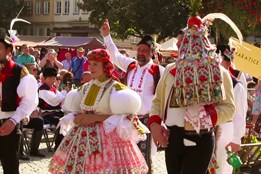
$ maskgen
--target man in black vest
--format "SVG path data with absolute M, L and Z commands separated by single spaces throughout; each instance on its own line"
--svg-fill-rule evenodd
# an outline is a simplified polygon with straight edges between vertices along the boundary
M 54 83 L 56 79 L 57 74 L 57 70 L 55 68 L 51 67 L 45 67 L 43 71 L 44 82 L 39 88 L 39 105 L 38 105 L 41 111 L 41 114 L 45 122 L 43 123 L 57 126 L 61 117 L 63 117 L 64 114 L 61 108 L 61 103 L 64 99 L 68 91 L 71 90 L 70 87 L 66 86 L 64 90 L 60 92 L 55 88 Z M 62 134 L 59 134 L 59 130 L 58 128 L 55 143 L 55 149 L 57 148 L 61 141 L 63 137 Z
M 19 158 L 18 160 L 19 143 L 21 135 L 20 122 L 22 119 L 26 119 L 32 112 L 36 107 L 38 103 L 37 86 L 37 82 L 34 76 L 30 75 L 26 68 L 23 66 L 19 65 L 12 61 L 13 45 L 12 41 L 6 33 L 5 29 L 0 28 L 0 102 L 1 106 L 0 117 L 0 155 L 1 163 L 5 174 L 19 174 Z

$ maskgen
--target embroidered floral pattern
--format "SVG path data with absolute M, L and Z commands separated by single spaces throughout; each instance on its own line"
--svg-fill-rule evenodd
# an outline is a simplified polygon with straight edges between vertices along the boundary
M 210 116 L 207 114 L 203 106 L 202 107 L 195 109 L 190 109 L 186 108 L 185 117 L 184 117 L 186 121 L 188 121 L 193 127 L 196 132 L 199 133 L 201 129 L 206 129 L 210 130 L 213 126 Z
M 84 99 L 82 103 L 81 104 L 81 108 L 86 111 L 89 111 L 94 112 L 96 109 L 99 102 L 107 88 L 113 84 L 113 80 L 111 79 L 108 80 L 104 82 L 100 82 L 97 80 L 91 81 L 90 85 L 89 83 L 85 91 Z M 101 146 L 99 134 L 97 133 L 97 129 L 95 125 L 91 125 L 87 127 L 87 132 L 82 132 L 81 134 L 83 141 L 86 137 L 88 141 L 87 141 L 90 147 L 90 154 L 95 153 L 100 153 L 101 151 Z
M 91 81 L 91 83 L 87 84 L 87 86 L 85 90 L 84 100 L 82 100 L 81 107 L 83 110 L 90 111 L 95 111 L 100 100 L 102 96 L 106 90 L 110 85 L 112 85 L 113 80 L 111 79 L 108 80 L 104 82 L 100 82 L 97 80 Z
M 143 130 L 143 129 L 140 124 L 141 124 L 138 117 L 136 116 L 138 115 L 136 115 L 131 114 L 127 116 L 126 119 L 130 120 L 133 125 L 135 128 L 139 133 L 140 134 L 145 134 L 145 130 Z
M 89 126 L 88 125 L 88 129 L 86 133 L 85 131 L 85 135 L 87 132 L 88 136 L 88 143 L 90 146 L 90 154 L 95 153 L 100 153 L 102 151 L 101 146 L 100 138 L 96 128 L 96 125 L 94 124 Z
M 127 141 L 120 138 L 116 130 L 106 134 L 102 123 L 95 123 L 85 127 L 80 127 L 76 126 L 70 130 L 66 136 L 61 143 L 59 147 L 56 151 L 50 163 L 49 168 L 50 173 L 60 173 L 62 174 L 67 173 L 84 174 L 93 173 L 97 174 L 110 173 L 119 173 L 130 174 L 137 173 L 146 174 L 148 170 L 146 163 L 139 149 L 136 144 L 130 141 Z M 113 79 L 105 82 L 106 84 L 103 84 L 104 82 L 96 82 L 95 85 L 100 86 L 100 91 L 104 91 L 96 96 L 96 100 L 92 106 L 84 106 L 84 102 L 81 104 L 85 111 L 95 111 L 97 107 L 95 103 L 100 101 L 104 93 L 114 82 Z M 84 86 L 83 91 L 84 101 L 86 97 L 90 91 L 90 86 Z M 93 83 L 89 84 L 92 85 Z
M 222 101 L 223 97 L 221 87 L 222 79 L 219 64 L 220 59 L 219 55 L 215 54 L 215 50 L 206 37 L 206 30 L 198 31 L 194 34 L 191 30 L 185 33 L 185 37 L 180 48 L 179 53 L 179 57 L 176 62 L 176 67 L 169 72 L 175 77 L 174 90 L 174 94 L 171 99 L 172 106 L 177 106 L 184 107 L 189 106 L 195 104 L 203 104 L 216 103 Z
M 134 73 L 131 79 L 130 88 L 135 91 L 139 93 L 143 92 L 142 91 L 142 87 L 144 79 L 144 77 L 148 68 L 145 68 L 142 72 L 141 79 L 140 77 L 138 88 L 137 89 L 133 88 L 134 78 L 136 77 L 137 69 L 137 67 L 134 71 Z
M 88 139 L 88 134 L 82 133 L 89 131 L 84 127 L 79 127 L 76 129 L 71 130 L 62 142 L 60 146 L 57 150 L 52 159 L 49 166 L 49 171 L 52 173 L 59 173 L 63 174 L 68 173 L 77 173 L 81 174 L 94 173 L 121 173 L 128 174 L 139 173 L 144 174 L 148 171 L 146 163 L 139 149 L 136 144 L 129 141 L 125 141 L 118 137 L 116 130 L 110 133 L 105 134 L 102 123 L 99 123 L 95 125 L 98 131 L 97 132 L 101 138 L 101 144 L 103 148 L 102 153 L 96 153 L 90 154 L 91 150 L 85 150 L 88 149 L 89 145 L 86 140 Z M 66 149 L 60 148 L 68 144 L 67 140 L 71 141 L 70 142 Z M 80 136 L 84 134 L 84 137 Z

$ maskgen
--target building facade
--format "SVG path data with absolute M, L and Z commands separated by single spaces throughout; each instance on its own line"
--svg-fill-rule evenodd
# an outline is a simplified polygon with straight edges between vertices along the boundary
M 90 24 L 89 19 L 90 12 L 82 10 L 76 5 L 83 0 L 24 0 L 25 5 L 23 11 L 21 18 L 31 22 L 30 25 L 22 23 L 20 26 L 16 26 L 19 35 L 32 36 L 41 36 L 43 37 L 48 36 L 52 37 L 59 36 L 74 36 L 95 37 L 100 40 L 103 40 L 100 34 L 99 28 L 96 28 Z M 140 38 L 135 37 L 131 37 L 125 41 L 114 39 L 114 40 L 119 49 L 127 49 L 132 55 L 136 54 L 137 43 L 139 42 Z
M 50 36 L 94 36 L 94 37 L 99 35 L 99 30 L 88 23 L 89 13 L 86 11 L 80 10 L 77 4 L 82 0 L 25 0 L 25 12 L 23 18 L 31 22 L 31 25 L 27 25 L 20 29 L 19 34 L 24 35 Z

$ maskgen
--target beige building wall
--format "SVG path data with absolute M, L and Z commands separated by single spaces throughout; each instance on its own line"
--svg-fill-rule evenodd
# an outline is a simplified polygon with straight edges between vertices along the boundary
M 81 0 L 53 0 L 54 2 L 54 22 L 66 22 L 70 21 L 72 22 L 79 23 L 81 22 L 86 23 L 88 22 L 89 14 L 87 11 L 80 10 L 77 6 L 77 3 L 81 2 Z
M 53 31 L 54 35 L 63 36 L 92 36 L 97 35 L 98 29 L 96 29 L 90 25 L 88 21 L 89 15 L 90 14 L 86 11 L 80 10 L 77 5 L 77 3 L 82 2 L 81 0 L 54 0 L 54 26 Z
M 55 36 L 57 28 L 68 34 L 65 35 L 70 35 L 70 28 L 72 33 L 74 33 L 75 28 L 87 28 L 88 30 L 89 25 L 88 23 L 89 13 L 83 11 L 79 9 L 76 5 L 80 0 L 25 0 L 25 8 L 26 14 L 23 18 L 31 22 L 32 25 L 24 26 L 21 34 L 26 35 L 50 36 Z M 59 32 L 58 30 L 59 35 L 63 35 Z M 77 35 L 76 33 L 72 35 Z
M 90 24 L 88 19 L 90 14 L 86 11 L 80 10 L 77 6 L 76 8 L 76 3 L 83 0 L 25 0 L 25 8 L 22 10 L 25 11 L 26 15 L 20 17 L 31 22 L 30 26 L 29 24 L 22 25 L 22 29 L 17 33 L 20 35 L 47 36 L 87 36 L 96 37 L 103 42 L 103 38 L 101 37 L 99 29 L 94 27 Z M 114 40 L 119 49 L 126 49 L 132 51 L 136 51 L 136 45 L 140 39 L 138 38 L 131 37 L 127 40 Z
M 52 27 L 53 29 L 54 19 L 54 13 L 53 0 L 25 0 L 25 6 L 24 10 L 26 14 L 27 15 L 22 16 L 22 18 L 27 20 L 31 22 L 31 25 L 26 25 L 20 34 L 25 35 L 50 36 L 51 32 Z

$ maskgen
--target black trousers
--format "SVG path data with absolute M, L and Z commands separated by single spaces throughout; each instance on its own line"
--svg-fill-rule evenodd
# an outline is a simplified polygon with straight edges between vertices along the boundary
M 19 148 L 19 143 L 21 135 L 21 131 L 20 124 L 17 124 L 14 130 L 9 135 L 5 136 L 0 136 L 0 156 L 1 162 L 4 172 L 4 174 L 19 174 L 19 160 L 18 156 Z M 2 125 L 1 123 L 0 126 Z
M 208 167 L 212 154 L 214 147 L 214 136 L 213 132 L 211 132 L 199 135 L 193 135 L 185 134 L 183 127 L 172 126 L 167 128 L 170 130 L 169 140 L 169 144 L 165 151 L 165 156 L 168 174 L 206 174 Z M 191 141 L 196 143 L 196 146 L 184 146 L 184 139 Z
M 44 123 L 47 124 L 53 125 L 57 126 L 60 120 L 60 117 L 61 119 L 64 115 L 64 113 L 62 112 L 56 112 L 56 113 L 49 115 L 47 115 L 43 116 Z M 60 126 L 57 130 L 56 128 L 55 145 L 55 150 L 57 149 L 61 142 L 64 136 L 58 132 L 60 132 Z
M 27 125 L 23 125 L 24 128 L 27 128 L 34 129 L 34 131 L 42 131 L 43 129 L 43 127 L 44 123 L 43 118 L 39 117 L 31 117 L 29 123 Z
M 151 153 L 151 134 L 149 133 L 150 134 L 145 134 L 147 135 L 147 139 L 145 141 L 141 141 L 137 144 L 144 157 L 146 162 L 149 169 L 148 174 L 153 174 L 152 158 Z M 145 125 L 148 125 L 148 121 L 149 115 L 145 116 L 147 117 L 141 118 L 140 117 L 140 121 Z
M 60 118 L 61 118 L 65 115 L 64 114 L 61 110 L 60 112 L 52 112 L 49 114 L 50 113 L 44 114 L 46 113 L 45 111 L 42 115 L 43 121 L 44 119 L 44 124 L 56 125 L 57 126 L 59 122 Z
M 43 125 L 44 127 L 44 122 L 43 118 L 39 117 L 30 117 L 30 120 L 28 124 L 27 125 L 23 125 L 22 123 L 21 127 L 24 128 L 34 129 L 33 130 L 33 134 L 36 134 L 36 132 L 41 132 L 40 136 L 42 135 Z M 32 135 L 31 141 L 31 145 L 32 145 L 32 141 L 34 145 L 39 143 L 40 145 L 40 140 L 37 142 L 35 142 L 36 140 L 37 139 L 32 137 L 37 137 Z M 22 154 L 23 154 L 23 141 L 20 141 L 20 149 L 19 153 Z M 36 150 L 32 148 L 35 148 L 31 146 L 31 149 L 32 150 Z M 37 149 L 38 151 L 38 147 L 39 147 L 38 145 Z

